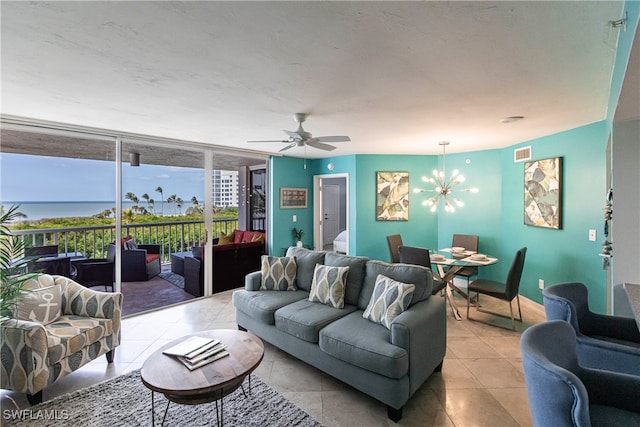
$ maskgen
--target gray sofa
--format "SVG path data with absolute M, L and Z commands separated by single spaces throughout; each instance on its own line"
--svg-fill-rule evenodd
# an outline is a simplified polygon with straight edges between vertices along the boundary
M 441 370 L 446 348 L 446 315 L 444 298 L 432 295 L 432 276 L 430 270 L 424 267 L 404 264 L 394 264 L 357 257 L 292 247 L 287 250 L 286 256 L 295 257 L 297 265 L 295 280 L 297 287 L 295 291 L 260 290 L 261 271 L 246 275 L 245 289 L 235 291 L 233 297 L 238 327 L 249 331 L 290 354 L 386 404 L 389 418 L 397 422 L 401 418 L 404 405 L 433 372 Z M 414 284 L 415 288 L 408 308 L 394 319 L 389 328 L 364 318 L 363 313 L 369 303 L 379 273 L 399 282 Z M 316 264 L 349 267 L 345 291 L 344 308 L 340 309 L 308 300 Z

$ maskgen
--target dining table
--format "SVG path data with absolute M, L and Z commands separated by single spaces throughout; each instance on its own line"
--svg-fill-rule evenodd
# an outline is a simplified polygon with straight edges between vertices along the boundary
M 437 266 L 438 273 L 435 278 L 442 281 L 446 284 L 445 292 L 451 309 L 456 320 L 461 320 L 461 316 L 458 308 L 453 296 L 453 290 L 467 298 L 467 293 L 454 284 L 454 278 L 457 272 L 466 267 L 478 267 L 492 265 L 498 263 L 498 258 L 491 256 L 477 253 L 474 251 L 468 251 L 463 248 L 444 248 L 432 253 L 430 260 L 432 264 Z

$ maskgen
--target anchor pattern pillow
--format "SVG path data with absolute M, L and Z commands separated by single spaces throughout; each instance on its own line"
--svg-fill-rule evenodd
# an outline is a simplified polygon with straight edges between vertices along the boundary
M 327 266 L 316 263 L 309 297 L 309 301 L 322 303 L 340 309 L 344 308 L 345 289 L 347 281 L 347 276 L 349 271 L 349 267 Z
M 368 305 L 363 313 L 363 317 L 373 322 L 381 324 L 390 329 L 393 319 L 406 310 L 410 304 L 416 285 L 399 282 L 380 274 L 376 278 L 375 288 Z
M 35 322 L 47 325 L 55 321 L 61 317 L 62 313 L 62 303 L 61 286 L 55 285 L 49 287 L 32 290 L 25 293 L 23 297 L 17 304 L 17 308 L 16 319 Z

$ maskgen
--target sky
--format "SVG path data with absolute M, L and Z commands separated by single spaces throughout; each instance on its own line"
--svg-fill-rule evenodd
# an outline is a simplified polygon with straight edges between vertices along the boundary
M 115 199 L 115 161 L 106 161 L 0 153 L 0 200 L 17 202 L 36 201 L 110 201 Z M 164 199 L 173 194 L 187 202 L 195 196 L 199 201 L 204 201 L 204 169 L 197 169 L 147 165 L 142 164 L 138 167 L 133 167 L 123 162 L 123 195 L 132 191 L 139 199 L 145 193 L 157 201 L 161 199 L 160 193 L 155 191 L 157 187 L 162 187 Z

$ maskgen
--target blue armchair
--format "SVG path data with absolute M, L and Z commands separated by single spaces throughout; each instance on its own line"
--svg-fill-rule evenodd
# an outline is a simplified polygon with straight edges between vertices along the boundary
M 563 320 L 569 323 L 574 329 L 577 336 L 579 362 L 582 366 L 636 375 L 640 376 L 640 332 L 634 319 L 625 317 L 604 315 L 591 312 L 588 305 L 588 291 L 585 285 L 581 283 L 564 283 L 549 287 L 543 290 L 543 301 L 547 320 Z
M 565 321 L 551 321 L 532 326 L 523 333 L 520 341 L 525 379 L 534 426 L 539 427 L 590 426 L 594 425 L 623 426 L 640 425 L 640 377 L 582 367 L 578 361 L 575 330 Z

